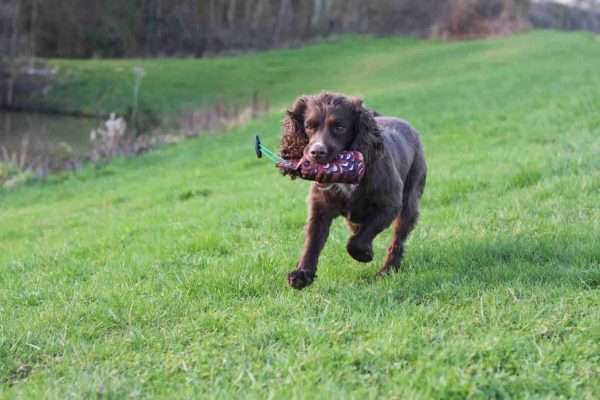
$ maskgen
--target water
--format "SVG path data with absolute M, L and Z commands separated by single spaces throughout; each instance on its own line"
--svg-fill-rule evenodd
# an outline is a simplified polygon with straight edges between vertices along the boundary
M 76 155 L 85 155 L 91 150 L 90 133 L 92 129 L 99 126 L 103 121 L 95 119 L 22 112 L 0 112 L 0 162 L 2 158 L 2 154 L 19 155 L 25 151 L 30 156 L 44 156 L 50 154 L 56 146 L 68 147 Z

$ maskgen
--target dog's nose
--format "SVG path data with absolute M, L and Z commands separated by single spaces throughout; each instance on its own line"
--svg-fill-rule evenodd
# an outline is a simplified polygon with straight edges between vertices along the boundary
M 321 143 L 316 143 L 311 146 L 310 151 L 311 152 L 309 152 L 312 157 L 318 160 L 319 160 L 325 157 L 327 153 L 327 150 L 325 146 Z

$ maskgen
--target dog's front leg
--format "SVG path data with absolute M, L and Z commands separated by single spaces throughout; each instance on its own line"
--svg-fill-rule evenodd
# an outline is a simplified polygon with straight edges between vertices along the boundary
M 304 248 L 296 269 L 288 274 L 288 281 L 291 286 L 296 289 L 302 289 L 312 283 L 316 277 L 316 273 L 319 255 L 323 248 L 327 239 L 332 221 L 336 214 L 334 210 L 324 204 L 310 200 L 308 220 L 306 226 Z

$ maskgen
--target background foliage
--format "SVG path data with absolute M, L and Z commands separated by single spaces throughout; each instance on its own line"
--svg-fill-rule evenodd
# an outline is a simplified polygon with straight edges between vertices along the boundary
M 200 56 L 217 52 L 278 47 L 299 44 L 311 39 L 343 33 L 406 34 L 423 36 L 453 34 L 484 34 L 488 28 L 481 26 L 481 21 L 500 20 L 503 26 L 513 27 L 527 15 L 528 0 L 376 0 L 372 1 L 352 0 L 145 0 L 120 1 L 54 0 L 50 3 L 37 0 L 1 0 L 7 4 L 19 4 L 20 9 L 17 26 L 22 41 L 33 55 L 48 57 L 106 57 L 180 55 Z M 4 37 L 10 37 L 10 23 L 6 23 L 4 31 Z M 10 20 L 10 6 L 4 12 L 6 19 Z

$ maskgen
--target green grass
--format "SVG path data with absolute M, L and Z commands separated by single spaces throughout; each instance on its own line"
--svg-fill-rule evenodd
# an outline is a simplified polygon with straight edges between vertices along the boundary
M 201 137 L 136 159 L 123 160 L 0 195 L 0 398 L 160 397 L 165 398 L 598 398 L 600 389 L 600 43 L 593 35 L 535 32 L 506 38 L 460 43 L 442 43 L 397 39 L 351 39 L 294 50 L 227 59 L 142 61 L 149 72 L 144 93 L 172 110 L 219 95 L 235 99 L 257 88 L 270 97 L 277 111 L 222 135 Z M 430 170 L 420 222 L 410 241 L 402 272 L 382 280 L 373 279 L 390 237 L 387 231 L 376 240 L 377 260 L 368 266 L 353 262 L 344 250 L 347 233 L 342 220 L 336 222 L 320 263 L 319 277 L 309 289 L 299 292 L 287 288 L 286 273 L 293 267 L 301 247 L 307 182 L 285 180 L 265 162 L 252 158 L 252 134 L 260 131 L 272 147 L 277 141 L 281 105 L 290 103 L 299 93 L 330 89 L 365 96 L 367 104 L 386 114 L 404 116 L 421 131 Z M 83 88 L 69 90 L 78 95 L 61 99 L 95 107 L 84 99 L 116 65 L 131 66 L 133 61 L 60 62 L 80 72 Z M 116 107 L 121 100 L 107 96 L 104 104 Z

